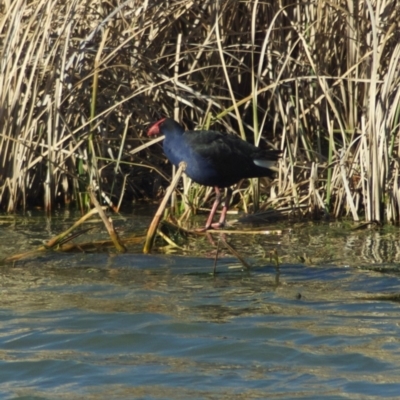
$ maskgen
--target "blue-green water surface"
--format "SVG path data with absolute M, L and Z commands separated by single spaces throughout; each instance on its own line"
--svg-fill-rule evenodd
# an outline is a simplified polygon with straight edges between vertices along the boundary
M 364 233 L 347 243 L 349 235 L 333 239 L 329 254 L 335 253 L 333 241 L 338 239 L 340 251 L 335 262 L 296 262 L 293 253 L 310 252 L 317 258 L 327 249 L 324 243 L 318 251 L 319 227 L 314 226 L 307 231 L 308 238 L 293 227 L 289 237 L 275 238 L 278 252 L 284 261 L 278 272 L 268 258 L 253 260 L 254 268 L 249 272 L 239 268 L 235 259 L 224 253 L 217 266 L 217 274 L 213 275 L 212 247 L 200 255 L 89 254 L 82 253 L 68 254 L 50 253 L 1 268 L 0 335 L 0 399 L 333 399 L 394 399 L 400 397 L 400 307 L 395 295 L 400 292 L 400 283 L 395 260 L 390 260 L 391 269 L 385 273 L 368 270 L 346 263 L 346 251 L 355 256 L 354 240 L 376 244 L 377 233 Z M 20 227 L 5 225 L 0 234 L 4 253 L 14 253 L 17 248 L 30 249 L 35 241 L 54 234 L 45 229 L 24 228 L 24 237 L 30 237 L 22 243 Z M 377 253 L 387 254 L 388 244 L 382 247 L 380 241 L 370 256 L 371 266 L 377 265 Z M 363 266 L 368 266 L 361 251 L 357 258 Z M 260 238 L 256 244 L 247 243 L 245 248 L 263 245 Z M 265 248 L 272 245 L 274 238 L 267 238 Z M 206 241 L 198 247 L 207 248 Z

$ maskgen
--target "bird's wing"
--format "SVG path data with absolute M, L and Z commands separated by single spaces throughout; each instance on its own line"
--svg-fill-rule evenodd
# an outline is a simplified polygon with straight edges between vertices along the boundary
M 184 135 L 184 140 L 189 147 L 198 155 L 211 161 L 215 160 L 219 164 L 226 163 L 238 166 L 238 162 L 247 162 L 252 163 L 258 161 L 257 165 L 262 166 L 264 160 L 267 162 L 273 162 L 279 159 L 282 151 L 276 150 L 266 150 L 258 148 L 235 135 L 214 131 L 187 131 Z
M 247 157 L 251 154 L 250 150 L 252 146 L 238 137 L 233 135 L 214 131 L 186 131 L 184 137 L 184 139 L 187 145 L 197 154 L 202 157 L 212 161 L 215 160 L 219 163 L 233 161 L 238 158 Z M 246 149 L 248 144 L 250 149 Z

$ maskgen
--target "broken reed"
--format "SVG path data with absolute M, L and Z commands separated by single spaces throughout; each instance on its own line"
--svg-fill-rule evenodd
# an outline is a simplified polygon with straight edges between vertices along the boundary
M 399 168 L 398 162 L 400 105 L 399 36 L 400 7 L 393 1 L 366 1 L 262 2 L 253 0 L 144 2 L 139 0 L 121 2 L 41 0 L 4 1 L 0 7 L 0 155 L 0 207 L 8 212 L 37 203 L 50 211 L 56 202 L 77 202 L 83 208 L 87 203 L 86 186 L 98 184 L 115 202 L 153 195 L 147 181 L 170 173 L 169 166 L 163 171 L 160 149 L 149 148 L 144 133 L 148 123 L 164 115 L 172 116 L 188 124 L 193 122 L 238 134 L 257 144 L 264 140 L 285 150 L 277 178 L 269 192 L 261 184 L 262 206 L 283 209 L 297 208 L 313 214 L 350 215 L 354 219 L 399 221 L 400 215 Z M 259 197 L 256 184 L 252 190 L 242 185 L 235 190 L 245 211 Z M 199 190 L 189 183 L 184 190 L 195 200 L 191 207 L 203 206 L 195 192 Z M 209 191 L 200 189 L 202 196 L 209 196 Z

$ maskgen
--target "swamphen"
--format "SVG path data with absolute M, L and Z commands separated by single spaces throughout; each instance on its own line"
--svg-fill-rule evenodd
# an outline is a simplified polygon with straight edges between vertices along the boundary
M 193 181 L 202 185 L 215 187 L 216 197 L 204 229 L 217 228 L 224 226 L 230 199 L 232 192 L 230 186 L 245 178 L 250 178 L 270 176 L 272 172 L 269 168 L 273 167 L 281 154 L 281 150 L 263 150 L 245 141 L 234 135 L 209 130 L 187 131 L 173 119 L 163 118 L 151 126 L 148 131 L 149 136 L 164 134 L 163 148 L 166 156 L 171 163 L 177 166 L 183 161 L 187 164 L 185 172 Z M 212 224 L 213 218 L 221 199 L 221 193 L 220 188 L 228 188 L 224 206 L 218 224 Z

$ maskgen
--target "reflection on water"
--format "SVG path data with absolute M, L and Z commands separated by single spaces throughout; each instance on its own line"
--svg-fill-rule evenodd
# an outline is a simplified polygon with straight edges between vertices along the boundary
M 290 227 L 279 237 L 237 237 L 230 239 L 238 250 L 250 258 L 255 266 L 250 272 L 239 270 L 235 261 L 227 256 L 218 262 L 218 275 L 212 276 L 213 259 L 162 255 L 50 254 L 1 268 L 0 339 L 0 399 L 185 399 L 189 398 L 254 399 L 365 399 L 398 398 L 400 391 L 400 311 L 398 302 L 378 301 L 376 295 L 398 293 L 400 280 L 394 272 L 397 258 L 397 231 L 347 231 L 334 224 L 327 226 L 305 224 Z M 15 247 L 32 248 L 20 242 L 28 230 L 9 225 L 0 233 L 5 252 L 12 253 Z M 206 256 L 214 253 L 211 246 L 205 239 L 187 244 Z M 29 239 L 33 242 L 55 234 L 50 226 L 47 231 L 30 228 Z M 267 256 L 274 247 L 284 262 L 278 275 Z M 352 268 L 356 266 L 370 267 L 378 266 L 392 271 L 386 274 Z M 296 261 L 301 257 L 308 261 L 305 265 Z

